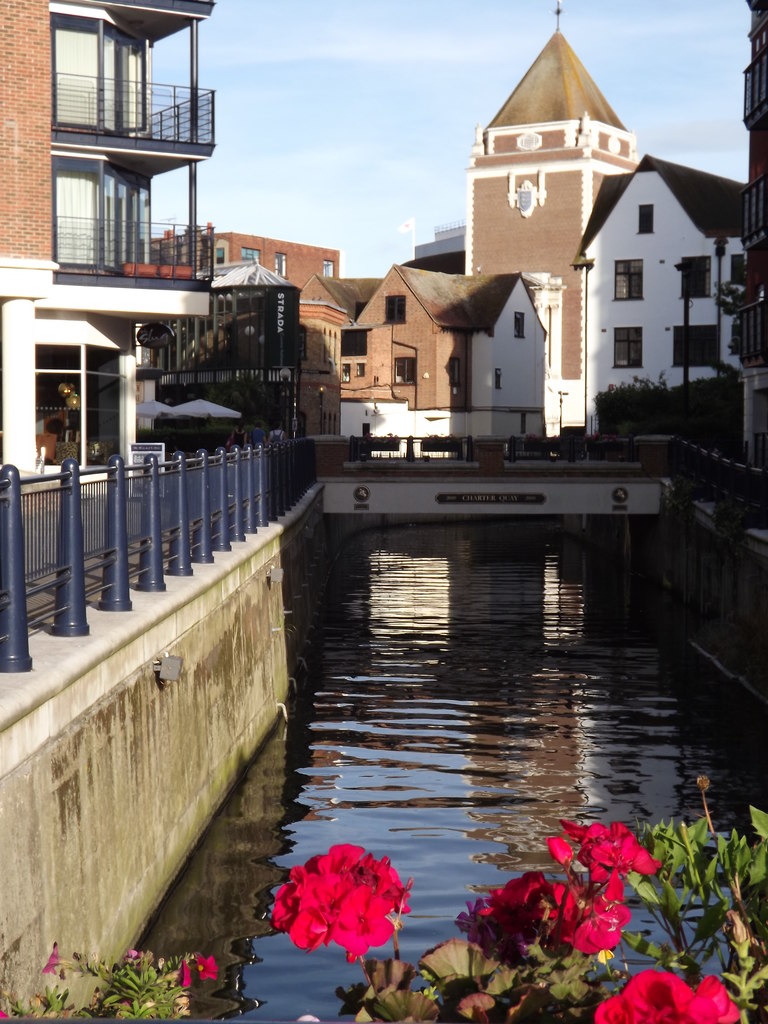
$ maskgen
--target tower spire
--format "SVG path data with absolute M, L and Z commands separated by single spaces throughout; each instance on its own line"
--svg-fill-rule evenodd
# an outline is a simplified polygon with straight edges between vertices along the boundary
M 562 10 L 562 0 L 557 0 L 557 4 L 556 9 L 553 13 L 555 13 L 556 17 L 556 31 L 559 32 L 560 30 L 560 18 Z

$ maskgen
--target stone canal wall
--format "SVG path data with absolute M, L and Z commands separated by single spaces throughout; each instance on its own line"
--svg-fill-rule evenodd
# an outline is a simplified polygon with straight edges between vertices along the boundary
M 77 951 L 117 957 L 137 941 L 158 904 L 226 796 L 282 713 L 324 582 L 326 563 L 321 487 L 314 488 L 286 517 L 216 555 L 214 564 L 194 565 L 192 577 L 165 577 L 165 593 L 130 592 L 134 610 L 115 614 L 88 608 L 89 636 L 74 639 L 40 635 L 30 637 L 33 672 L 0 676 L 0 832 L 2 852 L 2 882 L 0 904 L 0 986 L 22 996 L 39 990 L 45 980 L 40 973 L 55 940 L 65 956 Z M 166 654 L 182 658 L 180 678 L 162 681 L 156 668 Z

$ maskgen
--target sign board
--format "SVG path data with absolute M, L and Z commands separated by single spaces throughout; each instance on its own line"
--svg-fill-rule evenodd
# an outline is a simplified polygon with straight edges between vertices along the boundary
M 290 286 L 283 287 L 270 287 L 266 292 L 265 334 L 267 367 L 293 367 L 297 365 L 299 322 L 299 290 Z
M 147 455 L 156 455 L 159 464 L 166 461 L 164 442 L 146 442 L 140 443 L 136 442 L 129 445 L 129 454 L 128 465 L 143 465 Z

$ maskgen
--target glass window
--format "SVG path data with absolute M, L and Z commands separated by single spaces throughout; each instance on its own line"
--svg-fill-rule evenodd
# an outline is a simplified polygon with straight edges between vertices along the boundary
M 709 297 L 711 293 L 711 258 L 707 255 L 697 257 L 684 257 L 681 263 L 689 265 L 688 276 L 688 293 L 690 298 L 703 297 Z M 681 298 L 684 290 L 684 276 L 681 272 Z
M 97 170 L 59 168 L 56 174 L 56 238 L 55 257 L 59 263 L 93 265 L 97 263 L 99 214 L 99 176 Z
M 525 335 L 525 313 L 514 311 L 514 337 L 519 338 L 523 338 Z
M 717 326 L 713 325 L 689 325 L 689 351 L 688 366 L 713 366 L 718 362 L 717 343 Z M 673 335 L 673 365 L 682 366 L 684 362 L 683 349 L 684 327 L 676 324 Z
M 641 204 L 638 208 L 638 233 L 653 233 L 654 227 L 654 208 L 653 204 Z
M 216 264 L 223 264 L 225 260 L 225 250 L 223 246 L 217 246 L 215 252 Z
M 245 247 L 241 247 L 241 260 L 246 261 L 251 261 L 260 262 L 261 253 L 259 248 Z M 276 265 L 276 272 L 280 272 L 277 269 L 277 262 Z
M 614 367 L 642 367 L 642 327 L 623 327 L 614 329 Z
M 461 363 L 459 357 L 450 357 L 448 364 L 448 372 L 450 384 L 454 387 L 458 387 L 460 385 L 461 373 Z
M 502 388 L 502 372 L 501 368 L 495 368 L 494 373 L 494 388 L 498 390 Z
M 615 292 L 614 296 L 615 300 L 643 299 L 643 260 L 624 260 L 615 262 Z
M 71 125 L 94 126 L 98 125 L 98 97 L 99 51 L 98 27 L 96 22 L 81 19 L 77 28 L 60 25 L 55 28 L 53 36 L 54 60 L 54 115 L 57 122 Z
M 275 253 L 274 269 L 276 274 L 285 278 L 287 271 L 287 256 L 283 253 Z
M 361 356 L 367 356 L 367 332 L 355 330 L 342 331 L 341 340 L 341 355 L 350 357 Z
M 402 384 L 411 384 L 415 382 L 416 360 L 412 357 L 399 357 L 395 359 L 395 382 Z
M 345 383 L 349 383 L 351 378 L 351 363 L 346 362 L 342 364 L 341 381 Z
M 356 377 L 364 377 L 366 369 L 366 364 L 362 362 L 356 362 Z
M 405 322 L 406 316 L 406 297 L 403 295 L 386 296 L 385 307 L 385 321 L 388 323 L 400 323 Z
M 334 273 L 334 262 L 331 260 L 323 260 L 323 276 L 333 277 Z

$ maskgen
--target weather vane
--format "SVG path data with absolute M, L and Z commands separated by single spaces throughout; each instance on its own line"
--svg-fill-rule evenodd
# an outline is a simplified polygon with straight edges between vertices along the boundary
M 559 33 L 560 27 L 560 18 L 562 10 L 562 0 L 557 0 L 557 6 L 554 12 L 556 16 L 556 29 Z

